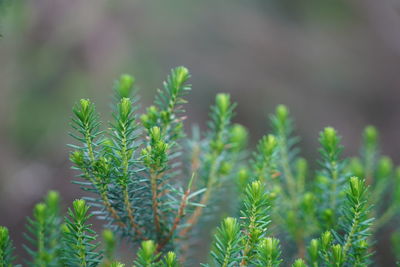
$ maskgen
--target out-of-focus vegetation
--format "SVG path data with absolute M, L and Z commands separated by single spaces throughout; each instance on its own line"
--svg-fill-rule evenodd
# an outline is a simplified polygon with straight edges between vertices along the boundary
M 365 124 L 375 124 L 381 130 L 382 152 L 391 156 L 398 164 L 399 136 L 400 95 L 398 70 L 400 66 L 400 37 L 397 30 L 400 26 L 397 4 L 389 0 L 375 1 L 292 1 L 288 0 L 254 1 L 159 1 L 83 1 L 41 0 L 35 1 L 3 0 L 0 6 L 0 124 L 0 192 L 0 224 L 13 226 L 10 232 L 18 232 L 33 202 L 38 199 L 50 188 L 59 189 L 68 201 L 79 194 L 77 189 L 69 184 L 70 173 L 65 144 L 70 142 L 67 132 L 71 107 L 77 98 L 93 96 L 101 113 L 108 107 L 110 81 L 120 73 L 131 73 L 140 78 L 139 85 L 144 103 L 150 103 L 150 96 L 170 67 L 182 64 L 187 66 L 193 71 L 193 92 L 190 97 L 189 117 L 204 128 L 206 109 L 217 90 L 230 92 L 233 99 L 241 103 L 236 120 L 251 129 L 252 140 L 256 140 L 268 127 L 264 115 L 280 103 L 288 104 L 296 115 L 298 132 L 303 137 L 302 144 L 306 156 L 315 156 L 317 152 L 316 133 L 329 122 L 343 134 L 347 153 L 355 154 L 358 146 L 358 136 Z M 388 257 L 389 250 L 382 244 L 377 252 L 383 258 Z M 389 238 L 382 229 L 380 244 L 389 243 Z

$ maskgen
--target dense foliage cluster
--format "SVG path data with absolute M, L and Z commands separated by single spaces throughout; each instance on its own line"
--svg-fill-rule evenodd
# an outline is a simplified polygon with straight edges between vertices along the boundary
M 214 233 L 209 262 L 203 266 L 356 266 L 370 266 L 374 261 L 374 246 L 377 231 L 398 217 L 400 207 L 400 169 L 394 169 L 391 159 L 380 154 L 377 129 L 369 125 L 364 131 L 360 156 L 349 159 L 343 158 L 341 140 L 335 129 L 327 127 L 320 134 L 320 157 L 317 171 L 310 171 L 307 160 L 299 156 L 298 137 L 294 136 L 294 124 L 287 108 L 281 104 L 270 118 L 273 132 L 261 138 L 254 152 L 247 151 L 247 130 L 241 125 L 232 123 L 235 105 L 227 94 L 218 94 L 212 107 L 207 129 L 204 133 L 195 127 L 191 138 L 186 135 L 183 124 L 185 97 L 192 87 L 187 83 L 190 76 L 186 67 L 174 68 L 155 97 L 154 103 L 141 114 L 134 77 L 123 75 L 114 84 L 113 120 L 107 125 L 102 125 L 93 103 L 83 98 L 73 109 L 72 127 L 75 131 L 70 135 L 78 141 L 72 145 L 70 158 L 79 174 L 74 182 L 89 193 L 82 199 L 76 200 L 63 218 L 58 193 L 51 190 L 43 201 L 35 206 L 32 217 L 28 218 L 25 249 L 30 257 L 24 262 L 29 266 L 126 266 L 116 260 L 118 240 L 125 240 L 138 250 L 130 266 L 191 266 L 196 264 L 190 257 L 190 250 L 206 222 L 223 221 Z M 6 227 L 0 227 L 0 267 L 14 266 L 13 245 Z M 101 243 L 90 222 L 92 216 L 105 222 Z M 400 232 L 393 234 L 393 252 L 400 256 Z M 231 217 L 222 218 L 218 216 L 224 208 Z M 227 202 L 231 194 L 239 196 L 231 199 Z

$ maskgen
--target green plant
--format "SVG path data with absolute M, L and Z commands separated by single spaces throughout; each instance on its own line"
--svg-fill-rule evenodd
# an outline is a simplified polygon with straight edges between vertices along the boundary
M 46 197 L 44 202 L 38 204 L 34 207 L 33 214 L 33 218 L 28 218 L 28 223 L 26 227 L 28 231 L 25 235 L 26 240 L 30 243 L 30 246 L 24 245 L 26 251 L 31 256 L 31 260 L 27 261 L 27 264 L 37 266 L 57 266 L 61 263 L 59 257 L 62 248 L 59 243 L 61 220 L 59 202 L 61 201 L 58 193 L 54 191 L 50 191 Z
M 94 105 L 89 99 L 82 99 L 73 109 L 72 136 L 77 142 L 71 145 L 70 159 L 79 177 L 73 182 L 89 193 L 83 199 L 75 200 L 63 219 L 59 194 L 51 190 L 43 201 L 35 206 L 32 217 L 28 219 L 25 248 L 29 256 L 25 263 L 29 266 L 126 266 L 119 261 L 119 240 L 125 240 L 132 249 L 130 266 L 191 266 L 197 264 L 192 261 L 190 252 L 192 241 L 200 238 L 201 226 L 213 224 L 222 219 L 221 225 L 216 229 L 210 251 L 210 262 L 203 266 L 369 266 L 374 260 L 374 234 L 398 216 L 400 197 L 400 170 L 394 168 L 391 159 L 378 154 L 378 132 L 371 125 L 365 129 L 360 156 L 348 160 L 342 156 L 341 138 L 335 129 L 327 127 L 320 134 L 320 158 L 317 171 L 311 171 L 306 160 L 299 156 L 298 139 L 294 134 L 294 122 L 285 106 L 279 105 L 270 119 L 273 132 L 261 138 L 254 152 L 250 153 L 246 148 L 248 133 L 242 125 L 232 123 L 236 105 L 227 94 L 218 94 L 211 109 L 208 128 L 203 134 L 198 128 L 194 128 L 192 137 L 188 137 L 183 128 L 185 97 L 192 87 L 187 83 L 190 76 L 186 67 L 174 68 L 155 97 L 154 103 L 141 114 L 134 77 L 123 75 L 114 83 L 114 98 L 112 106 L 112 121 L 104 127 Z M 0 227 L 0 266 L 14 266 L 13 246 L 6 228 Z M 102 221 L 105 228 L 100 242 L 91 224 L 92 216 Z M 396 232 L 393 236 L 393 250 L 398 254 L 400 239 Z M 228 218 L 220 216 L 222 209 L 228 210 Z M 238 197 L 229 199 L 231 193 Z
M 346 199 L 341 211 L 342 215 L 340 222 L 340 231 L 336 231 L 332 230 L 324 233 L 320 239 L 312 239 L 308 250 L 307 263 L 302 259 L 296 259 L 292 266 L 325 266 L 366 266 L 370 261 L 370 255 L 368 238 L 370 235 L 370 227 L 372 220 L 368 218 L 368 212 L 370 208 L 367 201 L 367 188 L 363 180 L 356 177 L 351 177 L 346 191 Z M 263 203 L 268 203 L 268 195 L 265 193 L 258 193 L 258 188 L 262 187 L 261 182 L 254 182 L 247 187 L 243 213 L 248 216 L 241 217 L 245 220 L 257 222 L 256 224 L 251 224 L 245 223 L 240 226 L 236 219 L 232 218 L 225 219 L 215 236 L 215 244 L 211 253 L 218 266 L 279 266 L 283 260 L 280 259 L 281 249 L 279 240 L 271 237 L 263 237 L 266 233 L 265 225 L 268 225 L 268 213 L 265 209 L 262 213 L 254 212 L 258 210 L 256 203 L 261 199 Z M 257 233 L 255 238 L 253 233 Z
M 13 262 L 15 258 L 13 255 L 14 248 L 11 240 L 9 236 L 9 232 L 7 228 L 6 228 L 2 226 L 0 228 L 0 266 L 3 267 L 8 267 L 13 266 L 12 263 Z

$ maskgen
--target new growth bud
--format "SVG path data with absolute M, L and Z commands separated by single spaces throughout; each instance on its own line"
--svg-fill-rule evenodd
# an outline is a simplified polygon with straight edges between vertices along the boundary
M 49 191 L 45 199 L 45 202 L 50 213 L 51 214 L 55 215 L 58 214 L 60 206 L 60 196 L 58 192 L 56 191 L 50 190 L 52 191 Z
M 110 267 L 123 267 L 126 265 L 119 262 L 112 262 L 110 265 Z
M 242 167 L 239 171 L 238 174 L 238 183 L 240 187 L 241 188 L 242 188 L 247 185 L 248 182 L 250 178 L 250 176 L 247 168 Z
M 161 139 L 161 131 L 159 127 L 152 127 L 150 131 L 150 135 L 152 142 L 156 143 L 160 141 Z
M 165 262 L 168 267 L 176 266 L 178 265 L 177 260 L 176 254 L 173 252 L 168 252 L 166 256 L 164 258 Z
M 127 74 L 124 74 L 120 76 L 120 78 L 115 83 L 115 89 L 121 98 L 127 98 L 131 95 L 133 88 L 135 80 L 134 77 L 131 76 Z
M 331 127 L 326 127 L 320 136 L 320 143 L 327 149 L 328 153 L 332 153 L 336 148 L 339 142 L 339 138 L 335 129 Z
M 152 127 L 149 132 L 150 138 L 150 144 L 146 148 L 142 150 L 142 154 L 145 165 L 151 169 L 159 171 L 164 169 L 166 164 L 168 160 L 167 149 L 168 151 L 169 145 L 164 142 L 161 130 L 159 127 Z
M 82 199 L 78 199 L 73 202 L 73 208 L 78 220 L 83 220 L 85 218 L 88 208 L 86 205 L 86 204 L 85 200 Z
M 311 260 L 315 262 L 316 261 L 317 261 L 319 254 L 318 255 L 319 251 L 320 241 L 317 239 L 312 239 L 310 243 L 309 249 L 308 249 Z
M 0 226 L 0 248 L 2 247 L 8 242 L 9 238 L 9 232 L 7 228 L 2 226 Z
M 73 151 L 70 155 L 70 158 L 71 162 L 72 162 L 79 167 L 81 167 L 83 165 L 84 161 L 84 156 L 83 152 L 79 150 L 77 150 Z
M 264 155 L 272 155 L 272 154 L 277 146 L 277 141 L 274 135 L 269 134 L 266 138 L 263 139 L 262 143 L 262 147 Z
M 375 149 L 377 145 L 378 141 L 378 133 L 377 129 L 373 126 L 369 125 L 364 130 L 363 136 L 365 147 L 366 145 L 367 149 Z
M 230 132 L 230 142 L 232 146 L 235 151 L 239 151 L 245 147 L 247 143 L 248 136 L 248 132 L 246 128 L 243 126 L 239 124 L 234 124 Z
M 110 229 L 105 229 L 102 233 L 103 239 L 105 242 L 106 248 L 114 248 L 116 244 L 116 240 L 113 231 L 109 230 Z
M 153 105 L 147 108 L 147 113 L 142 115 L 140 118 L 144 127 L 147 129 L 148 129 L 156 125 L 157 125 L 158 118 L 160 117 L 160 113 L 157 107 Z
M 303 259 L 298 259 L 294 262 L 293 267 L 307 267 L 307 266 Z
M 330 231 L 327 231 L 322 234 L 321 241 L 322 249 L 326 251 L 330 246 L 332 242 L 333 238 L 333 237 Z
M 155 241 L 149 240 L 145 241 L 144 241 L 141 243 L 144 254 L 146 258 L 151 258 L 156 251 L 156 246 L 154 242 Z
M 94 108 L 94 104 L 91 103 L 89 99 L 81 99 L 79 103 L 79 104 L 76 105 L 73 110 L 74 113 L 82 124 L 83 125 L 87 125 L 90 121 L 93 115 Z
M 339 266 L 341 266 L 342 261 L 343 263 L 343 250 L 341 245 L 339 244 L 337 244 L 332 247 L 332 251 L 333 257 L 336 263 L 340 264 Z
M 350 188 L 352 196 L 353 196 L 358 199 L 361 198 L 361 197 L 364 192 L 364 182 L 360 179 L 357 177 L 354 176 L 350 178 Z
M 393 170 L 393 163 L 391 159 L 391 158 L 384 156 L 379 160 L 377 167 L 377 177 L 380 178 L 384 178 L 388 177 L 392 174 Z
M 229 239 L 231 239 L 235 238 L 240 228 L 239 229 L 239 225 L 236 219 L 231 217 L 228 217 L 224 219 L 223 224 L 223 228 L 225 232 Z
M 260 250 L 264 252 L 262 253 L 267 256 L 269 258 L 274 259 L 278 257 L 280 253 L 280 243 L 278 239 L 269 237 L 263 240 L 261 244 Z
M 216 99 L 216 103 L 217 107 L 221 113 L 226 113 L 228 110 L 231 104 L 230 100 L 230 96 L 229 94 L 219 93 L 221 94 L 217 94 Z
M 281 104 L 282 105 L 278 105 L 276 109 L 276 115 L 278 119 L 281 123 L 285 123 L 283 122 L 287 121 L 289 115 L 289 111 L 287 107 L 286 106 Z
M 46 211 L 47 207 L 45 203 L 39 203 L 35 205 L 34 210 L 34 216 L 37 221 L 41 223 L 45 223 L 44 222 L 46 218 Z
M 175 68 L 176 73 L 175 76 L 175 88 L 180 88 L 189 78 L 189 73 L 188 69 L 182 66 Z
M 120 118 L 122 121 L 126 121 L 131 113 L 132 109 L 132 103 L 130 99 L 125 97 L 123 98 L 122 98 L 118 106 L 119 110 L 119 114 Z
M 91 104 L 90 100 L 88 99 L 81 99 L 80 102 L 81 109 L 83 113 L 86 113 Z

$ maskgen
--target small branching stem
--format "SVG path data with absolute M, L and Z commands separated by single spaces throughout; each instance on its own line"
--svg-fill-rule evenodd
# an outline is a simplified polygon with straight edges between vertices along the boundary
M 128 138 L 127 133 L 129 125 L 128 121 L 120 124 L 121 130 L 120 129 L 121 139 L 121 149 L 120 151 L 122 162 L 123 186 L 122 187 L 124 203 L 125 209 L 128 216 L 129 222 L 135 233 L 139 236 L 144 240 L 146 240 L 139 226 L 135 221 L 134 211 L 132 207 L 128 191 L 129 169 L 129 155 Z
M 185 237 L 187 234 L 198 221 L 203 211 L 204 206 L 206 205 L 211 197 L 212 190 L 215 183 L 216 177 L 217 165 L 216 160 L 217 156 L 215 156 L 212 161 L 213 164 L 212 164 L 207 184 L 205 193 L 203 194 L 201 199 L 199 203 L 202 205 L 196 207 L 194 211 L 187 221 L 188 226 L 182 230 L 179 234 L 181 237 Z
M 116 210 L 113 208 L 110 202 L 106 192 L 104 191 L 101 192 L 101 197 L 105 206 L 107 211 L 109 212 L 112 217 L 121 228 L 125 228 L 126 226 L 122 221 Z
M 230 261 L 232 246 L 231 242 L 233 241 L 229 241 L 229 243 L 228 243 L 224 259 L 222 266 L 223 267 L 227 267 Z
M 137 235 L 138 234 L 143 240 L 147 240 L 146 239 L 143 235 L 143 233 L 140 228 L 139 225 L 136 224 L 134 216 L 134 212 L 131 207 L 131 204 L 129 200 L 129 197 L 127 189 L 125 187 L 124 194 L 124 202 L 127 213 L 129 220 L 131 226 Z
M 84 239 L 84 236 L 82 232 L 83 230 L 83 226 L 81 223 L 77 223 L 76 225 L 77 229 L 77 236 L 78 234 L 77 244 L 76 248 L 78 249 L 78 253 L 80 260 L 80 266 L 84 266 L 85 267 L 87 266 L 86 257 L 86 251 L 83 239 Z
M 100 189 L 100 195 L 104 205 L 106 209 L 119 226 L 122 228 L 126 227 L 126 226 L 122 221 L 116 210 L 113 208 L 111 203 L 108 197 L 105 186 L 102 186 L 98 189 Z M 87 179 L 95 186 L 97 186 L 101 181 L 100 182 L 100 177 L 94 177 L 96 178 L 91 177 L 91 176 L 87 170 L 84 170 L 84 174 Z
M 158 196 L 158 188 L 157 181 L 162 174 L 162 173 L 157 174 L 154 170 L 151 170 L 150 177 L 151 186 L 152 194 L 152 201 L 153 217 L 158 240 L 160 240 L 161 236 L 161 230 L 160 219 L 158 209 L 159 209 Z
M 251 246 L 250 237 L 248 237 L 245 244 L 243 251 L 243 256 L 240 266 L 247 266 L 247 259 L 248 253 L 254 248 Z M 248 231 L 250 232 L 248 234 L 249 236 L 253 229 L 256 229 L 256 220 L 255 222 L 256 217 L 252 216 L 250 219 L 250 223 L 248 227 Z M 256 208 L 253 204 L 252 211 L 254 212 L 252 212 L 254 215 Z
M 126 227 L 126 226 L 122 221 L 116 210 L 113 208 L 109 199 L 105 188 L 101 188 L 100 192 L 103 203 L 105 205 L 106 209 L 117 223 L 120 227 Z M 91 165 L 93 165 L 95 161 L 94 151 L 93 148 L 92 144 L 92 140 L 90 137 L 89 126 L 85 124 L 86 132 L 85 137 L 87 145 L 89 158 Z M 85 170 L 85 175 L 91 182 L 94 186 L 99 185 L 97 184 L 101 183 L 101 178 L 99 177 L 92 178 L 88 171 L 89 170 Z
M 192 173 L 197 173 L 201 163 L 200 159 L 201 149 L 199 145 L 196 145 L 194 148 L 192 155 L 191 166 Z
M 190 188 L 188 188 L 185 193 L 182 197 L 178 211 L 174 220 L 174 222 L 167 236 L 163 241 L 158 244 L 157 251 L 160 252 L 171 239 L 177 228 L 178 227 L 185 212 L 186 207 L 188 198 L 191 191 Z
M 39 224 L 37 240 L 37 252 L 39 256 L 39 262 L 36 262 L 37 265 L 41 267 L 45 267 L 46 262 L 42 259 L 45 252 L 45 248 L 44 243 L 45 242 L 44 237 L 45 239 L 44 231 L 45 231 L 44 227 L 44 223 L 42 220 Z
M 332 166 L 333 170 L 331 174 L 332 176 L 332 181 L 333 179 L 332 185 L 330 199 L 330 206 L 331 210 L 335 210 L 336 209 L 336 205 L 337 199 L 336 200 L 337 194 L 337 185 L 338 175 L 337 164 L 336 162 L 332 162 Z
M 91 163 L 93 163 L 95 159 L 93 146 L 92 145 L 92 140 L 91 135 L 89 129 L 89 125 L 87 122 L 84 126 L 86 130 L 85 133 L 85 137 L 88 150 L 89 160 L 90 158 Z
M 283 138 L 279 138 L 281 139 L 281 143 L 280 147 L 282 148 L 280 151 L 282 168 L 283 168 L 284 177 L 286 178 L 286 182 L 288 187 L 289 195 L 292 200 L 291 203 L 292 201 L 293 210 L 297 210 L 298 205 L 298 201 L 296 197 L 296 186 L 294 176 L 290 166 L 289 159 L 288 151 L 286 141 L 287 140 Z M 305 244 L 302 232 L 301 232 L 296 235 L 296 241 L 298 249 L 298 257 L 300 258 L 304 258 L 306 251 Z
M 360 203 L 357 203 L 355 210 L 354 216 L 352 224 L 351 229 L 346 239 L 345 245 L 343 247 L 343 262 L 345 262 L 347 258 L 347 253 L 350 249 L 351 245 L 352 245 L 354 236 L 357 230 L 359 224 L 360 210 Z
M 121 140 L 122 146 L 121 151 L 123 170 L 123 176 L 126 183 L 128 182 L 129 174 L 129 162 L 128 151 L 127 138 L 126 134 L 127 128 L 125 124 L 121 126 L 123 127 L 122 131 L 122 136 Z M 132 210 L 131 203 L 129 197 L 128 188 L 126 184 L 123 186 L 124 204 L 129 220 L 131 226 L 135 232 L 145 240 L 139 226 L 136 224 L 134 215 L 134 211 Z

